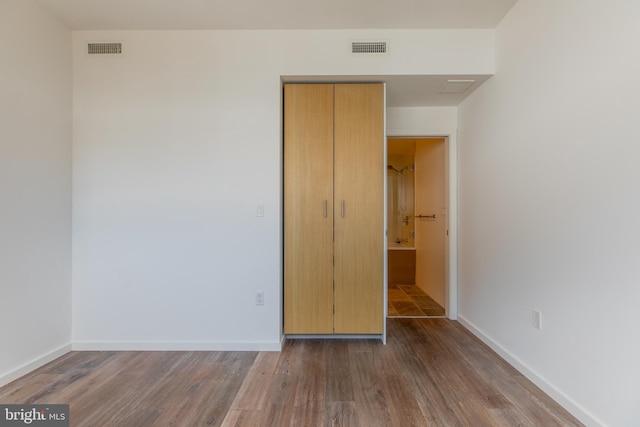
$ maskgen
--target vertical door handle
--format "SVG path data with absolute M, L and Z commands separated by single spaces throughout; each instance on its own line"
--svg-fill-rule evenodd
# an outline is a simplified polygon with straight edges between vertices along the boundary
M 326 218 L 327 218 L 327 203 L 328 203 L 326 199 L 323 202 L 323 217 Z
M 341 217 L 344 218 L 345 216 L 345 200 L 341 200 Z

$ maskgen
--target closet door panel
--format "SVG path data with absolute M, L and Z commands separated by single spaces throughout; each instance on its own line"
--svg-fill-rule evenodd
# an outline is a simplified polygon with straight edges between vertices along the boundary
M 284 329 L 286 334 L 333 334 L 333 106 L 333 85 L 316 85 L 296 84 L 285 86 L 284 103 L 284 316 Z
M 334 211 L 335 297 L 334 332 L 341 334 L 382 334 L 384 321 L 383 308 L 383 207 L 384 151 L 383 147 L 384 133 L 384 97 L 382 84 L 347 84 L 335 86 L 334 173 Z

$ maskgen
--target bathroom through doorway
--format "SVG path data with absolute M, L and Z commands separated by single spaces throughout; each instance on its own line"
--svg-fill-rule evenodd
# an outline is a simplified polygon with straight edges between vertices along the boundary
M 446 158 L 446 138 L 423 137 L 397 138 L 389 137 L 388 143 L 387 165 L 388 209 L 388 317 L 443 317 L 447 315 L 448 299 L 446 272 L 448 241 Z

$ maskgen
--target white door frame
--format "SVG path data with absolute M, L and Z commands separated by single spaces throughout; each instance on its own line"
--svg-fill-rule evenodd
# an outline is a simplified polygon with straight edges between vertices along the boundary
M 457 158 L 456 153 L 457 149 L 456 140 L 456 136 L 454 132 L 450 134 L 417 132 L 408 130 L 403 132 L 396 129 L 388 133 L 386 138 L 445 138 L 445 161 L 447 209 L 447 222 L 448 236 L 446 250 L 445 284 L 446 288 L 447 304 L 446 311 L 449 319 L 456 320 L 458 316 L 457 279 L 457 190 Z M 388 259 L 385 258 L 385 272 L 388 271 Z

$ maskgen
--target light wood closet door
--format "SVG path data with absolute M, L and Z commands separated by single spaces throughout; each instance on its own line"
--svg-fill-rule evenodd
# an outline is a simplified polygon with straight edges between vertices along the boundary
M 284 103 L 284 265 L 284 328 L 286 334 L 333 334 L 333 124 L 333 85 L 310 85 L 296 84 L 285 86 Z
M 383 330 L 383 208 L 384 151 L 383 147 L 384 131 L 384 103 L 383 86 L 379 84 L 347 84 L 335 86 L 334 175 L 334 209 L 335 297 L 334 332 L 340 334 L 381 334 Z

